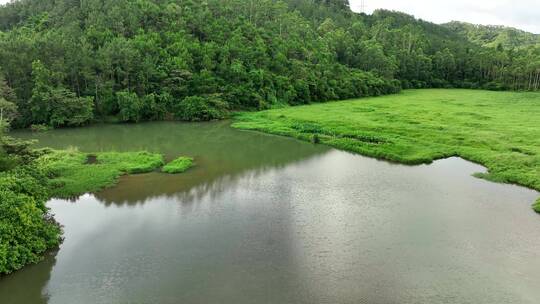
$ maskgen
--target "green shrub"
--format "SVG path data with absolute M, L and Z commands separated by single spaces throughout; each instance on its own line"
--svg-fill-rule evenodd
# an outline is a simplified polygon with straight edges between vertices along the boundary
M 28 103 L 31 122 L 35 124 L 46 124 L 54 127 L 71 126 L 80 126 L 85 124 L 93 119 L 93 111 L 94 101 L 93 97 L 79 97 L 73 92 L 55 83 L 54 78 L 56 75 L 50 70 L 40 61 L 37 60 L 32 63 L 32 76 L 34 83 L 32 91 L 32 95 Z
M 164 120 L 167 115 L 167 110 L 171 102 L 172 98 L 171 94 L 158 94 L 152 93 L 147 95 L 143 97 L 142 116 L 143 120 Z
M 117 101 L 117 105 L 119 110 L 119 116 L 121 121 L 126 122 L 138 122 L 141 120 L 142 116 L 143 103 L 136 93 L 125 91 L 121 91 L 116 94 Z
M 537 211 L 535 212 L 540 213 L 540 200 L 539 198 L 533 206 L 534 211 Z
M 165 165 L 162 169 L 162 171 L 166 173 L 173 174 L 182 173 L 186 171 L 194 165 L 194 160 L 193 158 L 185 157 L 180 157 Z
M 0 173 L 0 226 L 0 274 L 6 274 L 22 268 L 24 265 L 40 261 L 44 252 L 59 245 L 61 240 L 61 228 L 53 219 L 45 205 L 46 200 L 48 199 L 47 180 L 44 174 L 35 168 L 20 166 L 14 170 Z
M 30 126 L 30 130 L 33 132 L 45 132 L 50 130 L 52 128 L 47 125 L 43 124 L 33 124 Z
M 174 113 L 176 118 L 185 121 L 206 121 L 225 118 L 228 113 L 228 104 L 216 95 L 202 97 L 200 96 L 191 96 L 184 99 L 178 104 L 175 106 Z
M 58 89 L 52 91 L 50 102 L 51 104 L 51 111 L 49 119 L 49 124 L 54 127 L 60 127 L 64 126 L 73 127 L 85 125 L 93 119 L 93 97 L 78 97 L 73 93 L 64 89 Z

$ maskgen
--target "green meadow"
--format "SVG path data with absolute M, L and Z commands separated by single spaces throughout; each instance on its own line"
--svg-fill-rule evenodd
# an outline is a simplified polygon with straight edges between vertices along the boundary
M 454 89 L 405 90 L 401 94 L 276 109 L 259 112 L 237 114 L 233 127 L 287 136 L 323 144 L 377 158 L 408 164 L 421 164 L 448 157 L 457 156 L 483 165 L 489 169 L 487 174 L 476 175 L 492 181 L 517 184 L 540 190 L 540 93 L 501 92 Z M 534 209 L 540 212 L 540 199 Z

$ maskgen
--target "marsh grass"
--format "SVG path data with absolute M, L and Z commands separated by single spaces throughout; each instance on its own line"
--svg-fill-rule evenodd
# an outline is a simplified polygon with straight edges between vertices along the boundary
M 81 152 L 76 149 L 71 148 L 66 150 L 48 150 L 37 161 L 38 165 L 46 171 L 50 176 L 52 188 L 52 197 L 69 198 L 89 192 L 96 192 L 105 188 L 115 185 L 119 177 L 126 174 L 134 174 L 150 172 L 162 166 L 164 164 L 162 155 L 145 152 L 126 152 L 122 153 L 116 152 L 85 153 Z M 89 163 L 89 159 L 94 159 L 93 163 Z
M 497 182 L 520 184 L 540 191 L 540 93 L 493 92 L 489 91 L 453 89 L 429 89 L 425 90 L 408 90 L 396 95 L 277 109 L 260 112 L 236 114 L 233 127 L 293 137 L 307 141 L 318 138 L 321 143 L 369 156 L 407 164 L 421 164 L 448 157 L 457 156 L 483 165 L 489 169 L 488 173 L 479 173 L 474 176 Z M 540 213 L 540 201 L 533 207 Z
M 162 172 L 168 173 L 171 174 L 175 174 L 182 173 L 194 166 L 194 160 L 193 158 L 185 157 L 180 157 L 176 159 L 167 164 L 162 168 Z

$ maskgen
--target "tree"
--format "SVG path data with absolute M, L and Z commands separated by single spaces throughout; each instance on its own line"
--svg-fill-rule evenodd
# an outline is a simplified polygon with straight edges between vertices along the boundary
M 17 107 L 15 103 L 16 99 L 15 93 L 13 91 L 9 86 L 3 75 L 0 69 L 0 131 L 4 129 L 8 126 L 11 121 L 15 119 L 18 113 Z
M 32 68 L 32 73 L 34 80 L 34 86 L 30 102 L 31 122 L 35 124 L 45 124 L 55 127 L 84 125 L 93 119 L 93 97 L 78 97 L 72 92 L 60 86 L 54 86 L 52 73 L 39 61 L 34 61 Z
M 141 120 L 142 114 L 143 104 L 142 100 L 138 97 L 136 93 L 125 91 L 117 92 L 116 96 L 119 110 L 120 120 L 124 122 L 137 122 Z
M 93 116 L 117 116 L 123 121 L 155 120 L 169 118 L 177 114 L 177 106 L 188 97 L 206 97 L 216 94 L 232 109 L 264 109 L 277 104 L 301 104 L 394 91 L 395 84 L 399 82 L 402 88 L 419 87 L 453 87 L 531 90 L 540 90 L 538 67 L 540 48 L 537 36 L 508 29 L 442 26 L 423 21 L 403 13 L 379 10 L 370 15 L 351 13 L 347 0 L 274 0 L 138 1 L 108 1 L 88 0 L 83 2 L 70 0 L 40 0 L 0 7 L 0 66 L 7 81 L 0 76 L 0 87 L 5 100 L 17 104 L 19 115 L 12 123 L 18 127 L 26 127 L 32 124 L 75 125 L 90 121 L 86 97 L 93 99 Z M 58 105 L 67 106 L 65 111 L 56 109 Z M 51 123 L 52 112 L 56 110 L 57 114 Z
M 228 109 L 228 105 L 218 96 L 207 96 L 203 97 L 197 96 L 190 96 L 185 99 L 175 107 L 175 115 L 178 119 L 188 121 L 205 121 L 217 119 L 223 119 L 227 115 Z
M 17 99 L 15 94 L 13 90 L 8 84 L 0 68 L 0 98 L 2 98 L 7 101 L 12 103 L 16 102 Z
M 2 97 L 0 97 L 0 129 L 2 129 L 5 127 L 16 117 L 17 113 L 17 106 L 13 103 L 8 101 Z

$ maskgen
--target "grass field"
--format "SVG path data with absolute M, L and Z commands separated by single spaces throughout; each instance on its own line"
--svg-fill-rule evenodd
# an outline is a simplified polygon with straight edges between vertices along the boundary
M 293 137 L 323 144 L 377 158 L 409 164 L 429 163 L 437 159 L 456 156 L 484 165 L 489 169 L 489 173 L 477 176 L 494 181 L 518 184 L 540 190 L 540 93 L 497 92 L 474 90 L 427 89 L 423 90 L 408 90 L 396 95 L 277 109 L 260 112 L 237 114 L 233 127 Z M 540 212 L 540 204 L 534 208 Z

